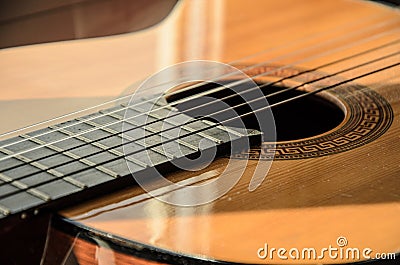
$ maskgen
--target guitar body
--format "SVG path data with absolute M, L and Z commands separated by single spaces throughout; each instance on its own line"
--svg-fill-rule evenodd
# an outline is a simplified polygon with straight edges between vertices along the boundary
M 277 143 L 265 141 L 247 150 L 218 157 L 208 166 L 196 171 L 168 171 L 163 175 L 174 182 L 218 178 L 229 165 L 238 172 L 245 168 L 238 183 L 225 194 L 206 204 L 193 206 L 174 206 L 149 195 L 139 186 L 133 185 L 60 210 L 23 220 L 23 226 L 34 222 L 40 235 L 47 234 L 45 238 L 32 244 L 31 250 L 42 255 L 42 264 L 197 264 L 220 263 L 269 264 L 314 264 L 349 263 L 374 259 L 377 253 L 386 253 L 386 263 L 400 251 L 400 169 L 399 165 L 400 135 L 400 65 L 379 71 L 400 61 L 400 42 L 400 14 L 398 9 L 371 2 L 346 0 L 300 1 L 244 1 L 240 0 L 218 1 L 179 1 L 167 18 L 153 27 L 133 33 L 102 38 L 14 48 L 0 51 L 0 86 L 7 88 L 3 98 L 10 100 L 26 95 L 31 98 L 48 98 L 63 97 L 72 99 L 100 97 L 111 98 L 134 92 L 133 83 L 167 66 L 189 60 L 213 60 L 232 64 L 250 76 L 269 72 L 256 80 L 258 84 L 277 81 L 276 89 L 298 86 L 302 94 L 324 87 L 333 87 L 318 93 L 318 98 L 329 103 L 338 115 L 320 112 L 317 104 L 305 113 L 306 104 L 294 109 L 283 109 L 281 118 L 277 118 Z M 331 247 L 339 249 L 356 248 L 360 250 L 360 258 L 332 257 L 320 250 Z M 248 189 L 256 170 L 264 170 L 265 179 L 252 192 Z M 12 238 L 21 225 L 7 225 L 7 238 Z M 315 248 L 318 255 L 301 258 L 304 248 Z M 286 259 L 277 255 L 280 248 L 286 249 Z M 370 258 L 363 256 L 364 249 L 371 249 Z M 168 190 L 158 197 L 175 196 Z

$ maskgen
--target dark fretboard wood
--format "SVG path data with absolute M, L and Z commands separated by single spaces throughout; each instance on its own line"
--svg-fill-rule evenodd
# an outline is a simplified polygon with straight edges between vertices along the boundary
M 250 136 L 258 136 L 258 132 L 230 128 L 219 126 L 211 122 L 201 120 L 182 126 L 189 118 L 182 114 L 176 115 L 176 110 L 166 108 L 162 109 L 158 108 L 144 115 L 150 103 L 143 103 L 140 105 L 127 108 L 124 104 L 106 110 L 49 127 L 0 142 L 0 159 L 8 156 L 12 157 L 0 161 L 0 219 L 8 216 L 36 214 L 43 209 L 72 204 L 83 198 L 88 198 L 100 193 L 120 188 L 127 184 L 135 184 L 130 172 L 137 174 L 145 174 L 156 168 L 160 170 L 172 167 L 172 163 L 180 159 L 214 147 L 220 150 L 227 147 L 231 142 Z M 124 156 L 124 149 L 122 145 L 129 143 L 128 150 L 139 150 L 130 156 Z M 166 132 L 159 133 L 167 128 L 174 128 Z M 159 143 L 163 145 L 148 147 Z M 140 136 L 147 136 L 139 141 Z M 164 118 L 172 113 L 172 117 Z M 121 133 L 124 129 L 128 133 Z M 125 123 L 121 122 L 125 117 Z M 126 119 L 128 113 L 130 118 Z

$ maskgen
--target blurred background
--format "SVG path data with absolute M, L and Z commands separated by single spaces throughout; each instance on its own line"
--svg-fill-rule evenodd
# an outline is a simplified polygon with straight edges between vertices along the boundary
M 156 24 L 166 17 L 178 0 L 59 0 L 20 0 L 16 1 L 4 0 L 0 0 L 0 48 L 38 43 L 112 35 L 136 31 Z

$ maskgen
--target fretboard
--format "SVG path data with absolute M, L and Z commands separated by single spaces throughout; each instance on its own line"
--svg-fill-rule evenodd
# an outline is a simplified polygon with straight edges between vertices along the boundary
M 164 118 L 177 112 L 171 108 L 157 109 L 146 114 L 146 102 L 138 106 L 129 107 L 129 119 L 124 118 L 127 107 L 123 104 L 118 106 L 29 133 L 0 142 L 0 158 L 10 157 L 0 161 L 0 219 L 10 216 L 20 216 L 24 218 L 44 211 L 58 209 L 63 206 L 74 204 L 85 199 L 135 184 L 132 174 L 146 174 L 155 168 L 159 171 L 174 170 L 175 161 L 216 147 L 219 152 L 229 149 L 230 143 L 248 136 L 258 136 L 259 132 L 224 127 L 205 120 L 200 120 L 184 125 L 188 121 L 188 117 L 182 114 Z M 177 129 L 160 133 L 167 126 Z M 136 133 L 121 133 L 135 127 Z M 134 135 L 145 135 L 144 140 Z M 130 155 L 125 154 L 133 150 Z

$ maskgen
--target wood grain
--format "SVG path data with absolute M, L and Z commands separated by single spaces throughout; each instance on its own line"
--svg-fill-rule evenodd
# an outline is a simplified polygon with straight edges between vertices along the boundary
M 132 188 L 62 211 L 62 215 L 86 226 L 148 245 L 186 255 L 232 262 L 255 263 L 299 263 L 299 260 L 259 259 L 256 251 L 267 243 L 271 247 L 287 249 L 313 247 L 317 249 L 336 245 L 337 237 L 346 236 L 349 247 L 370 248 L 375 252 L 399 252 L 400 194 L 398 151 L 400 147 L 400 121 L 399 66 L 356 81 L 379 93 L 389 102 L 394 113 L 393 123 L 386 133 L 369 144 L 337 154 L 309 159 L 274 161 L 262 185 L 253 192 L 248 192 L 248 185 L 258 161 L 250 160 L 240 182 L 226 195 L 209 204 L 195 207 L 176 207 L 146 196 L 140 188 Z M 167 19 L 153 28 L 140 32 L 114 37 L 5 50 L 0 52 L 0 85 L 3 89 L 2 99 L 14 99 L 24 97 L 53 97 L 61 94 L 68 97 L 95 96 L 114 96 L 131 91 L 130 84 L 168 65 L 187 60 L 204 59 L 231 62 L 250 55 L 257 55 L 241 61 L 240 64 L 253 64 L 266 61 L 276 65 L 290 65 L 310 69 L 399 39 L 400 11 L 369 2 L 344 0 L 333 1 L 321 0 L 243 1 L 239 0 L 210 1 L 181 1 Z M 322 72 L 332 73 L 400 50 L 399 43 L 319 70 Z M 228 158 L 219 158 L 206 169 L 196 172 L 180 172 L 168 175 L 172 180 L 195 179 L 205 173 L 216 178 L 227 166 Z M 341 74 L 344 79 L 399 61 L 400 56 L 396 55 L 383 61 Z M 301 260 L 301 263 L 345 263 L 350 261 L 326 257 L 320 260 Z

